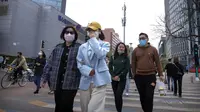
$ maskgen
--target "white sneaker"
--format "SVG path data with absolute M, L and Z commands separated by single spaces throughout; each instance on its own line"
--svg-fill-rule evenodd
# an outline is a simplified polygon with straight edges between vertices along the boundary
M 129 94 L 127 93 L 124 94 L 127 96 L 129 96 Z
M 54 94 L 54 91 L 49 91 L 48 94 Z
M 194 79 L 197 81 L 199 81 L 199 78 L 197 77 Z

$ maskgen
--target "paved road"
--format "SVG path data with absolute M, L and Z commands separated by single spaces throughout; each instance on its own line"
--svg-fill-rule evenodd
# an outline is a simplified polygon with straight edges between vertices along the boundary
M 27 86 L 22 88 L 17 85 L 13 86 L 8 89 L 1 89 L 0 87 L 0 112 L 53 112 L 54 108 L 54 104 L 53 95 L 49 95 L 47 94 L 48 90 L 48 88 L 46 88 L 42 89 L 38 95 L 34 95 L 33 92 L 35 88 L 33 84 L 34 83 L 29 83 Z M 190 84 L 190 76 L 193 74 L 189 74 L 184 76 L 183 91 L 183 97 L 181 98 L 175 97 L 172 92 L 168 92 L 166 96 L 159 96 L 157 91 L 155 92 L 154 107 L 154 112 L 200 112 L 200 83 L 195 82 L 194 84 Z M 124 101 L 123 112 L 142 112 L 139 100 L 139 96 L 137 91 L 135 91 L 135 86 L 133 82 L 131 84 L 130 94 L 128 97 L 124 96 Z M 113 92 L 112 94 L 111 86 L 108 86 L 107 91 L 106 105 L 106 109 L 105 112 L 116 112 L 114 103 Z M 80 97 L 79 93 L 78 93 L 75 99 L 74 109 L 76 112 L 80 112 L 79 95 Z M 2 77 L 3 73 L 4 72 L 0 72 L 0 78 Z

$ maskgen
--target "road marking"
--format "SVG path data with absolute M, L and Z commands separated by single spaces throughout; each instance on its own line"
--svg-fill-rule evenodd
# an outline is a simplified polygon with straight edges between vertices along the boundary
M 6 112 L 2 109 L 0 109 L 0 112 Z
M 32 101 L 28 103 L 38 106 L 43 107 L 48 105 L 49 104 L 38 100 L 34 100 L 36 101 Z
M 179 98 L 176 96 L 161 96 L 157 94 L 153 96 L 156 97 L 153 99 L 158 98 L 166 98 L 164 99 L 168 98 L 172 98 L 177 99 Z M 182 99 L 187 99 L 200 100 L 200 97 L 191 97 L 183 96 Z M 134 96 L 139 96 L 138 92 L 137 94 L 131 93 L 128 95 L 132 96 L 133 95 Z M 106 92 L 106 94 L 108 94 L 112 95 L 114 93 L 112 92 Z M 105 96 L 108 98 L 113 98 L 114 100 L 114 96 Z M 79 94 L 78 92 L 76 96 L 80 96 L 80 92 Z M 127 98 L 130 99 L 132 98 Z M 126 97 L 125 98 L 126 100 Z M 138 98 L 139 98 L 140 97 L 138 97 Z
M 36 100 L 38 101 L 33 101 L 34 103 L 35 104 L 35 103 L 39 104 L 37 103 L 46 104 L 44 105 L 36 105 L 37 106 L 49 108 L 55 108 L 55 104 L 50 104 L 40 101 Z M 76 112 L 81 112 L 81 108 L 79 107 L 73 107 L 73 110 Z M 114 111 L 110 111 L 106 110 L 103 112 L 116 112 Z M 32 104 L 33 104 L 33 103 L 32 102 L 28 102 Z
M 158 106 L 154 105 L 154 109 L 165 110 L 171 111 L 175 111 L 176 109 L 176 111 L 189 112 L 199 112 L 199 109 L 189 108 L 171 107 L 173 106 Z M 124 102 L 123 105 L 123 107 L 139 108 L 141 108 L 141 105 L 140 104 L 136 104 L 128 103 Z M 41 103 L 46 104 L 48 105 L 40 106 L 42 105 L 37 105 L 39 106 L 49 108 L 55 108 L 55 104 L 47 104 L 47 103 L 40 101 L 36 101 L 39 102 L 43 102 Z M 110 105 L 111 106 L 115 106 L 115 104 L 111 101 L 112 102 L 108 101 L 104 104 L 108 106 Z M 81 108 L 79 107 L 74 107 L 74 111 L 79 112 L 81 112 Z M 76 99 L 73 101 L 78 103 L 81 101 L 78 99 Z M 107 110 L 104 112 L 115 112 L 113 111 L 107 111 Z

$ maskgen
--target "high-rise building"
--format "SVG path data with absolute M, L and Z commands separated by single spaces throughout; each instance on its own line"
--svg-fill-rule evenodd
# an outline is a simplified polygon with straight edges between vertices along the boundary
M 160 41 L 159 42 L 158 47 L 159 55 L 162 67 L 164 68 L 167 62 L 166 53 L 166 37 L 161 37 Z
M 189 0 L 165 0 L 165 16 L 166 14 L 165 20 L 166 30 L 168 30 L 172 33 L 166 35 L 167 39 L 166 40 L 166 54 L 167 58 L 179 57 L 180 62 L 184 65 L 187 65 L 189 62 L 191 51 L 190 52 L 191 44 L 191 40 L 190 42 L 186 35 L 187 35 L 194 29 L 190 29 L 193 27 L 190 27 L 189 22 L 187 21 L 189 16 L 189 12 L 187 11 L 188 5 L 188 1 L 191 1 Z M 177 37 L 181 37 L 179 38 L 175 38 L 174 35 Z M 182 37 L 186 37 L 187 38 L 182 38 Z
M 37 54 L 41 48 L 43 42 L 44 47 L 43 50 L 48 57 L 57 44 L 64 42 L 62 41 L 64 40 L 60 39 L 60 35 L 63 29 L 66 25 L 68 25 L 76 27 L 76 29 L 79 35 L 77 42 L 81 44 L 85 42 L 85 38 L 86 34 L 85 30 L 75 21 L 54 8 L 53 7 L 45 6 L 38 5 L 38 4 L 30 0 L 8 0 L 8 2 L 3 2 L 3 4 L 0 0 L 0 7 L 4 7 L 2 8 L 6 10 L 0 10 L 0 55 L 2 54 L 10 56 L 15 56 L 17 51 L 18 52 L 22 52 L 25 57 L 30 58 L 34 58 L 38 55 Z
M 65 14 L 66 2 L 66 0 L 31 0 L 38 3 L 42 5 L 47 5 L 51 6 L 55 8 L 64 14 Z
M 116 46 L 119 42 L 121 42 L 121 39 L 120 41 L 119 37 L 118 33 L 115 33 L 115 30 L 112 28 L 107 28 L 103 30 L 103 32 L 105 36 L 105 41 L 109 42 L 111 45 L 111 50 L 114 51 Z

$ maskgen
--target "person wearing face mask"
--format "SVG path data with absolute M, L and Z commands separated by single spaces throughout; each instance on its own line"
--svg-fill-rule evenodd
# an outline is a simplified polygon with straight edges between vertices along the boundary
M 86 29 L 89 40 L 85 43 L 81 45 L 78 52 L 77 59 L 78 67 L 81 73 L 81 78 L 79 87 L 80 93 L 80 97 L 81 111 L 84 112 L 104 112 L 105 105 L 106 89 L 107 84 L 111 84 L 111 79 L 108 67 L 106 63 L 106 56 L 110 49 L 110 45 L 108 42 L 102 41 L 105 39 L 104 35 L 101 30 L 101 26 L 100 24 L 96 22 L 91 22 Z
M 9 65 L 12 65 L 10 66 L 15 65 L 14 76 L 14 80 L 12 84 L 14 85 L 17 81 L 17 74 L 19 73 L 20 76 L 22 76 L 22 70 L 27 70 L 28 68 L 27 64 L 26 59 L 22 54 L 22 52 L 17 52 L 17 58 Z
M 80 44 L 76 42 L 78 38 L 78 34 L 76 30 L 73 26 L 66 26 L 63 30 L 61 34 L 60 38 L 64 40 L 64 43 L 58 44 L 53 50 L 44 68 L 43 73 L 44 82 L 43 82 L 42 86 L 43 88 L 50 77 L 50 89 L 54 91 L 55 107 L 55 112 L 73 112 L 73 107 L 74 99 L 76 95 L 80 81 L 81 74 L 80 73 L 78 68 L 77 67 L 77 63 L 76 58 Z
M 38 56 L 35 60 L 35 69 L 34 74 L 35 78 L 34 82 L 36 86 L 36 91 L 35 89 L 34 94 L 38 94 L 39 92 L 40 86 L 41 78 L 43 71 L 44 65 L 45 67 L 46 60 L 46 56 L 44 52 L 44 51 L 41 50 L 38 54 Z
M 114 54 L 115 55 L 111 57 L 111 60 L 109 64 L 109 68 L 112 79 L 112 88 L 114 93 L 115 103 L 115 107 L 116 105 L 117 112 L 122 112 L 123 99 L 122 98 L 126 83 L 127 75 L 129 71 L 130 65 L 130 61 L 128 57 L 128 53 L 127 48 L 124 43 L 120 42 L 121 43 L 117 44 Z
M 148 35 L 145 33 L 140 33 L 139 36 L 139 43 L 138 47 L 136 47 L 132 53 L 132 60 L 131 64 L 132 66 L 132 70 L 137 88 L 140 95 L 140 99 L 143 111 L 146 112 L 152 112 L 153 110 L 153 105 L 154 91 L 156 84 L 156 73 L 157 71 L 161 81 L 163 81 L 163 73 L 159 57 L 158 53 L 156 48 L 150 45 Z

